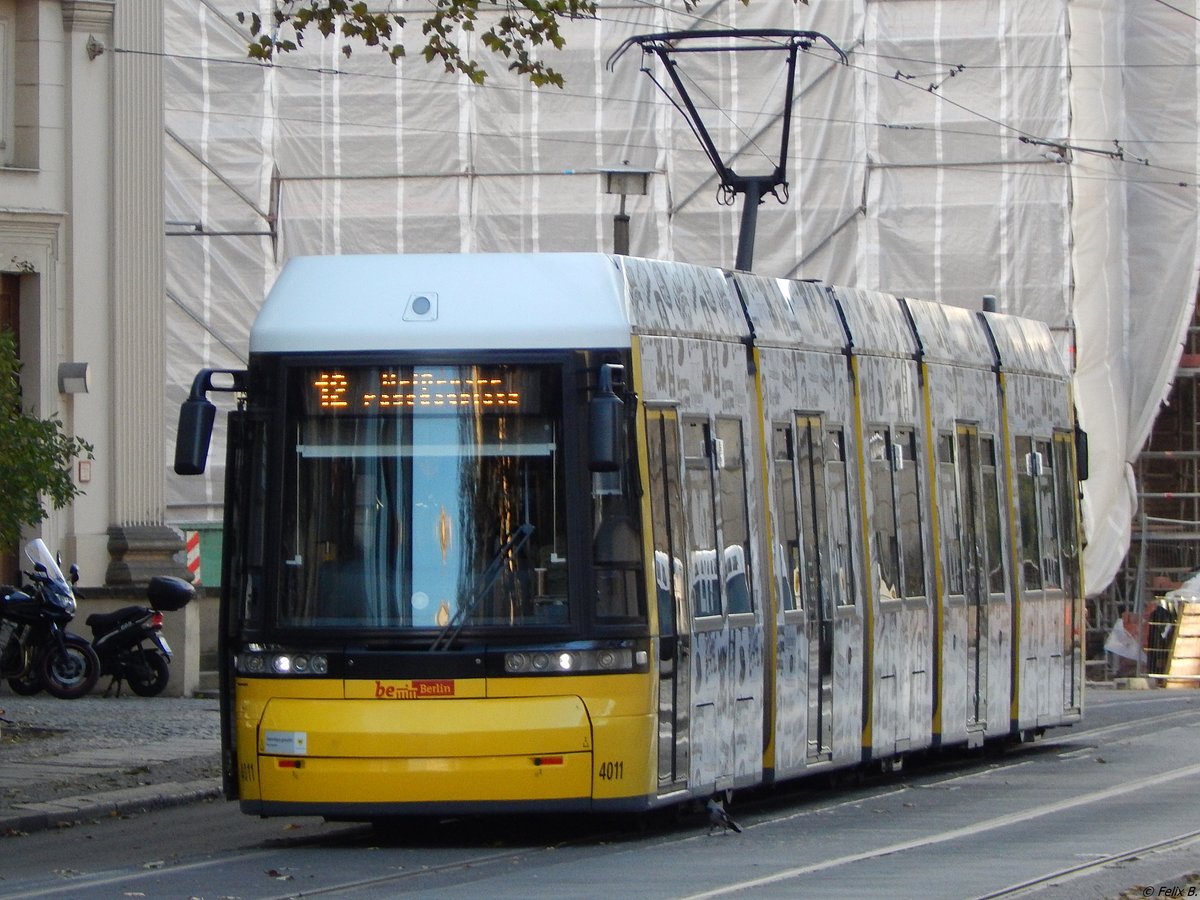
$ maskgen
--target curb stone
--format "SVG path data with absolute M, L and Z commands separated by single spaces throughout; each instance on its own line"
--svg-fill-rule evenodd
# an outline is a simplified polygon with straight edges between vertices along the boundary
M 88 820 L 140 813 L 219 798 L 221 794 L 220 782 L 212 778 L 197 781 L 169 783 L 128 788 L 102 793 L 59 798 L 52 801 L 13 805 L 12 812 L 0 818 L 0 837 L 14 837 Z

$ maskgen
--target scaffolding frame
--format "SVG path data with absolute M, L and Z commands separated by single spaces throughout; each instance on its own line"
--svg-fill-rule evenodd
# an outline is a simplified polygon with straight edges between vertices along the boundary
M 1191 575 L 1200 571 L 1200 308 L 1195 307 L 1172 387 L 1158 414 L 1146 444 L 1133 465 L 1139 507 L 1132 524 L 1130 545 L 1125 559 L 1108 589 L 1088 601 L 1087 658 L 1090 669 L 1101 669 L 1108 678 L 1115 673 L 1103 646 L 1110 629 L 1123 613 L 1133 613 L 1140 623 L 1148 602 L 1177 587 Z M 1145 666 L 1139 660 L 1136 674 L 1145 674 Z

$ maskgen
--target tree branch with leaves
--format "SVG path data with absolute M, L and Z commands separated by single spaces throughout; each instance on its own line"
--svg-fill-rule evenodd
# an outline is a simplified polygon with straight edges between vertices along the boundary
M 507 69 L 530 80 L 535 86 L 564 86 L 563 75 L 539 57 L 544 50 L 561 50 L 566 43 L 560 25 L 565 21 L 597 18 L 596 0 L 429 0 L 421 5 L 420 30 L 426 42 L 419 52 L 426 62 L 441 62 L 448 73 L 459 72 L 476 84 L 483 84 L 489 73 L 460 43 L 459 33 L 478 34 L 483 48 L 505 61 Z M 350 58 L 356 42 L 380 49 L 394 63 L 407 54 L 401 39 L 408 22 L 404 15 L 391 9 L 395 4 L 389 2 L 387 11 L 378 11 L 362 0 L 275 0 L 270 14 L 265 18 L 257 12 L 237 12 L 237 20 L 249 28 L 248 56 L 268 63 L 279 55 L 301 48 L 311 30 L 321 37 L 342 40 L 342 54 Z M 675 0 L 683 12 L 695 10 L 698 0 Z M 798 4 L 807 4 L 810 0 L 792 0 Z M 746 6 L 751 0 L 738 0 Z
M 419 23 L 425 43 L 420 52 L 426 62 L 441 62 L 447 72 L 459 72 L 477 85 L 485 82 L 488 72 L 460 43 L 460 33 L 477 34 L 484 48 L 505 60 L 508 70 L 528 78 L 533 84 L 563 86 L 563 75 L 538 56 L 545 49 L 560 49 L 566 44 L 560 26 L 563 21 L 596 17 L 596 3 L 590 0 L 432 0 L 432 9 Z M 267 20 L 254 12 L 238 12 L 238 21 L 248 26 L 252 39 L 247 48 L 251 58 L 272 62 L 278 54 L 300 49 L 311 32 L 343 41 L 342 54 L 351 57 L 354 41 L 380 49 L 394 63 L 407 54 L 401 39 L 408 22 L 405 16 L 395 11 L 373 11 L 368 3 L 345 0 L 278 0 Z
M 42 420 L 22 410 L 19 375 L 21 367 L 15 338 L 11 331 L 0 329 L 0 546 L 13 546 L 20 540 L 22 527 L 36 525 L 48 516 L 43 499 L 57 509 L 66 505 L 82 493 L 73 480 L 73 463 L 79 457 L 94 458 L 92 445 L 78 437 L 64 434 L 62 422 L 56 416 Z

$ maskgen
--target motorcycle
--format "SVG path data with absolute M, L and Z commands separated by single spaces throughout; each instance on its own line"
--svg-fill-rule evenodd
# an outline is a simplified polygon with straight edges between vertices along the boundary
M 170 576 L 154 576 L 149 582 L 147 596 L 150 606 L 128 606 L 109 613 L 90 614 L 86 620 L 93 633 L 92 647 L 100 659 L 101 674 L 113 677 L 105 694 L 116 688 L 119 697 L 122 682 L 127 681 L 131 689 L 140 696 L 151 697 L 161 693 L 169 682 L 171 650 L 161 631 L 163 624 L 163 611 L 173 612 L 182 609 L 194 596 L 194 588 L 184 580 Z
M 15 692 L 24 695 L 34 694 L 43 689 L 59 699 L 73 699 L 85 696 L 94 686 L 100 674 L 100 660 L 86 639 L 65 630 L 76 610 L 76 598 L 57 562 L 41 539 L 35 539 L 27 545 L 25 552 L 33 566 L 33 571 L 24 573 L 31 582 L 22 589 L 0 585 L 0 677 L 4 677 Z M 77 568 L 72 567 L 73 579 L 78 580 Z

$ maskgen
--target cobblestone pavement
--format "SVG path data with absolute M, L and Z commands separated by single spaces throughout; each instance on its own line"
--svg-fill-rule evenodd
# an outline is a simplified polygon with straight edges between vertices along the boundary
M 98 818 L 135 809 L 174 804 L 216 795 L 219 788 L 219 713 L 216 699 L 105 697 L 96 694 L 77 700 L 58 700 L 45 695 L 21 698 L 5 686 L 0 694 L 0 778 L 0 837 L 84 818 Z

